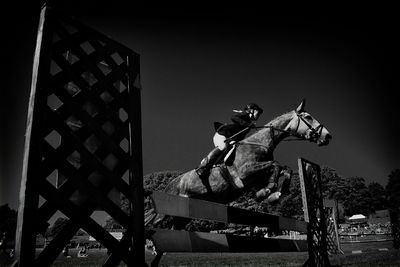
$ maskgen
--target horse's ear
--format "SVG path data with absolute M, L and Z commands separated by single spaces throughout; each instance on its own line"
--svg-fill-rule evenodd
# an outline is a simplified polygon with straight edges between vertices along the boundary
M 306 110 L 304 108 L 305 106 L 305 99 L 303 99 L 300 105 L 297 107 L 296 112 L 300 113 Z

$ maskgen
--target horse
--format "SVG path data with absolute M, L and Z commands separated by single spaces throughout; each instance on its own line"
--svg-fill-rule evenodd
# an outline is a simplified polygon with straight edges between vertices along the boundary
M 207 180 L 200 179 L 194 168 L 186 172 L 173 179 L 166 187 L 164 192 L 170 194 L 199 199 L 226 204 L 230 203 L 245 193 L 251 190 L 255 190 L 258 202 L 267 198 L 272 202 L 279 200 L 285 181 L 290 181 L 291 172 L 281 164 L 274 160 L 273 152 L 280 142 L 291 137 L 297 140 L 306 140 L 315 143 L 320 146 L 328 145 L 332 137 L 326 127 L 321 124 L 309 113 L 305 111 L 305 100 L 303 100 L 297 108 L 289 112 L 282 114 L 261 127 L 257 127 L 254 133 L 235 143 L 232 149 L 231 158 L 221 164 L 216 165 L 211 169 L 210 174 Z M 155 223 L 161 221 L 163 217 L 162 215 L 155 216 L 150 219 L 146 214 L 146 221 Z

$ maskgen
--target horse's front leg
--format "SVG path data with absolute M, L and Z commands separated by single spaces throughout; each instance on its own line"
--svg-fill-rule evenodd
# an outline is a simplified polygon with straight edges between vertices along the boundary
M 289 190 L 290 181 L 292 172 L 285 167 L 282 166 L 275 162 L 271 165 L 272 167 L 272 171 L 267 173 L 267 175 L 270 174 L 267 185 L 256 192 L 256 200 L 261 201 L 267 198 L 267 201 L 270 203 L 277 201 L 280 197 L 282 193 L 286 195 Z
M 282 167 L 277 162 L 273 161 L 270 166 L 268 171 L 266 173 L 267 177 L 269 174 L 267 185 L 256 192 L 256 199 L 257 201 L 261 201 L 270 196 L 273 192 L 277 191 L 278 185 L 277 181 L 281 172 Z M 279 198 L 280 195 L 276 196 Z
M 258 188 L 256 195 L 256 200 L 261 201 L 268 197 L 268 201 L 273 202 L 279 199 L 281 193 L 287 191 L 288 181 L 290 182 L 291 172 L 285 167 L 281 165 L 276 161 L 272 160 L 273 161 L 257 162 L 248 162 L 244 164 L 238 169 L 237 176 L 242 183 L 243 183 L 243 187 L 248 188 L 253 187 Z

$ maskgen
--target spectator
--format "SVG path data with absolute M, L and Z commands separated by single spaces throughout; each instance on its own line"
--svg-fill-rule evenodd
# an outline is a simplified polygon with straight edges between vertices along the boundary
M 83 247 L 78 251 L 77 257 L 79 258 L 83 257 L 87 257 L 88 255 L 86 251 L 86 247 L 85 246 L 81 246 Z

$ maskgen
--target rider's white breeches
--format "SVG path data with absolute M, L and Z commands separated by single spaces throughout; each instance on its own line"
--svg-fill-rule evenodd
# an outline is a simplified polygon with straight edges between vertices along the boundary
M 226 147 L 226 142 L 225 144 L 226 137 L 217 133 L 216 132 L 213 138 L 213 140 L 215 147 L 218 147 L 221 151 L 225 149 Z

